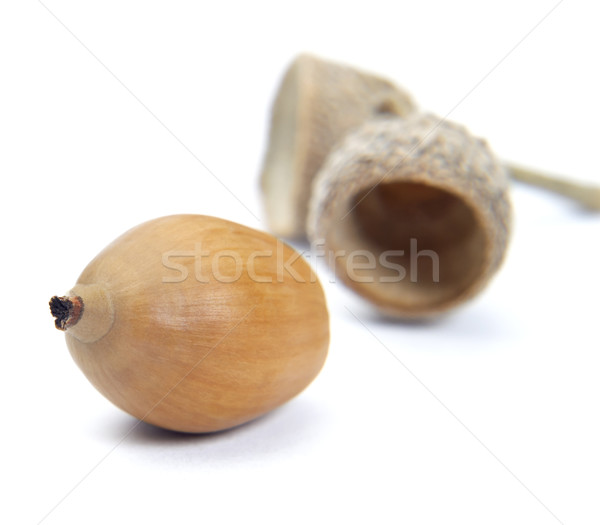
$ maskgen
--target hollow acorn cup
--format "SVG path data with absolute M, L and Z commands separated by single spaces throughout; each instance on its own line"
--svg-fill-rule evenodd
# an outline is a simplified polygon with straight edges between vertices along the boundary
M 446 311 L 475 296 L 489 281 L 498 269 L 507 250 L 512 216 L 506 171 L 483 141 L 469 134 L 463 127 L 427 114 L 414 113 L 404 119 L 382 117 L 368 122 L 350 134 L 330 155 L 314 181 L 307 228 L 309 237 L 313 242 L 323 242 L 327 252 L 337 256 L 327 258 L 338 277 L 382 312 L 393 317 L 411 319 L 430 317 Z M 362 256 L 359 270 L 348 272 L 357 255 Z
M 94 386 L 116 405 L 137 418 L 161 427 L 182 432 L 209 432 L 229 428 L 256 418 L 294 397 L 316 377 L 325 361 L 329 340 L 328 314 L 322 288 L 308 264 L 297 252 L 270 235 L 221 219 L 197 215 L 175 215 L 146 222 L 128 231 L 108 246 L 86 267 L 73 288 L 65 297 L 53 297 L 50 304 L 57 328 L 65 330 L 67 345 L 74 360 Z

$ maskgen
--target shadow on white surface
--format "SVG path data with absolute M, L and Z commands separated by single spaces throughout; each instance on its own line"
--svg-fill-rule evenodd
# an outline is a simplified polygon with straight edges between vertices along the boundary
M 288 455 L 292 449 L 310 448 L 325 431 L 327 416 L 324 409 L 308 397 L 301 397 L 291 401 L 275 410 L 254 420 L 234 428 L 217 432 L 204 434 L 190 434 L 166 430 L 136 419 L 121 412 L 117 412 L 109 419 L 100 420 L 89 430 L 98 439 L 104 441 L 106 445 L 118 445 L 114 450 L 125 449 L 130 453 L 141 452 L 145 461 L 149 459 L 159 462 L 183 462 L 190 464 L 207 461 L 221 463 L 260 460 L 267 456 Z
M 514 331 L 520 329 L 515 323 L 500 311 L 479 301 L 470 303 L 453 312 L 430 319 L 410 320 L 401 320 L 383 315 L 367 305 L 355 306 L 350 310 L 344 308 L 335 313 L 350 323 L 357 321 L 355 316 L 370 328 L 374 328 L 378 331 L 382 330 L 386 333 L 396 332 L 397 334 L 436 337 L 444 338 L 444 340 L 454 339 L 458 342 L 463 339 L 470 340 L 478 339 L 485 340 L 500 340 L 515 336 Z

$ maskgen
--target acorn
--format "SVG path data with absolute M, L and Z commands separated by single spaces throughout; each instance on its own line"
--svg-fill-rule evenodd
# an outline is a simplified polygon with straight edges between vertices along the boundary
M 286 73 L 274 103 L 269 141 L 261 182 L 269 226 L 276 235 L 305 237 L 322 249 L 337 277 L 386 315 L 410 320 L 436 316 L 468 301 L 485 288 L 500 267 L 506 252 L 511 229 L 510 179 L 533 185 L 564 196 L 590 211 L 600 211 L 600 187 L 502 162 L 497 159 L 484 140 L 470 135 L 466 128 L 417 110 L 409 95 L 387 80 L 360 70 L 303 54 L 294 61 Z
M 415 113 L 403 119 L 382 117 L 368 122 L 350 134 L 329 156 L 314 181 L 307 228 L 310 241 L 322 245 L 330 256 L 328 260 L 337 277 L 386 315 L 406 319 L 417 319 L 435 316 L 451 309 L 474 297 L 486 286 L 499 268 L 505 256 L 510 235 L 512 213 L 507 172 L 484 141 L 472 135 L 463 127 L 428 114 Z
M 349 132 L 372 118 L 383 114 L 401 117 L 408 115 L 415 109 L 411 97 L 403 90 L 385 78 L 344 65 L 303 53 L 294 60 L 285 73 L 273 104 L 268 147 L 265 157 L 261 177 L 261 184 L 267 221 L 270 229 L 275 235 L 290 238 L 306 238 L 305 226 L 312 182 L 332 148 Z
M 329 340 L 329 319 L 323 290 L 315 274 L 301 255 L 271 235 L 218 218 L 198 215 L 174 215 L 146 222 L 128 231 L 111 243 L 91 261 L 67 295 L 50 299 L 50 306 L 57 328 L 64 331 L 68 348 L 74 360 L 92 384 L 115 405 L 139 419 L 170 430 L 194 433 L 218 431 L 242 424 L 266 413 L 296 396 L 317 376 L 326 358 Z

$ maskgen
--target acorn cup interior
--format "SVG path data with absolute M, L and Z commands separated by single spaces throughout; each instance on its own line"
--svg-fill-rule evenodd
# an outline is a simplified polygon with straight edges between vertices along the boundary
M 405 311 L 412 314 L 444 310 L 471 293 L 486 269 L 487 240 L 484 228 L 473 209 L 465 199 L 447 190 L 423 183 L 396 181 L 361 190 L 348 200 L 347 215 L 333 232 L 333 245 L 342 249 L 336 256 L 336 274 L 344 279 L 349 286 L 391 312 Z

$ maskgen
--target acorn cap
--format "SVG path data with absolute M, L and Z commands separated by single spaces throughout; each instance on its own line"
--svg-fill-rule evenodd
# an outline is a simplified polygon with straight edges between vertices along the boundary
M 276 235 L 290 238 L 306 236 L 305 229 L 308 203 L 312 181 L 333 146 L 349 132 L 374 116 L 385 114 L 404 116 L 413 111 L 414 107 L 410 97 L 388 80 L 342 65 L 326 61 L 310 55 L 300 55 L 290 66 L 284 76 L 273 106 L 268 148 L 265 156 L 261 179 L 261 184 L 269 229 Z
M 416 319 L 439 314 L 471 298 L 484 287 L 501 264 L 508 244 L 511 216 L 507 176 L 503 167 L 483 141 L 472 136 L 462 127 L 425 114 L 414 114 L 405 119 L 384 118 L 366 123 L 332 152 L 315 179 L 307 224 L 309 239 L 323 243 L 330 263 L 338 278 L 386 314 L 400 318 Z

